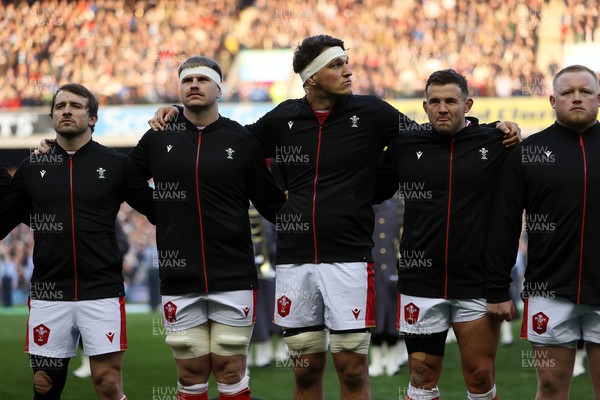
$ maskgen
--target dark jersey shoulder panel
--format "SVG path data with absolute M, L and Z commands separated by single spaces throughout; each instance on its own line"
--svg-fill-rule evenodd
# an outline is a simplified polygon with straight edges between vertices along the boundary
M 18 222 L 12 215 L 27 213 L 28 222 L 34 233 L 34 247 L 33 256 L 34 270 L 31 280 L 33 287 L 53 287 L 53 291 L 60 294 L 60 298 L 46 298 L 47 291 L 34 291 L 30 297 L 45 300 L 85 300 L 124 296 L 122 262 L 115 237 L 115 221 L 117 213 L 129 187 L 127 176 L 130 172 L 123 158 L 114 151 L 91 140 L 73 155 L 68 154 L 57 144 L 52 156 L 29 157 L 21 163 L 11 183 L 7 197 L 0 208 L 1 227 L 4 234 L 6 219 Z M 146 202 L 152 198 L 151 190 L 146 187 Z M 141 180 L 135 183 L 141 186 L 145 181 Z
M 249 199 L 268 218 L 273 219 L 276 212 L 282 205 L 285 197 L 273 181 L 255 137 L 239 124 L 225 117 L 221 117 L 201 131 L 180 113 L 176 124 L 171 124 L 165 132 L 148 131 L 129 155 L 146 176 L 154 179 L 157 208 L 157 234 L 158 260 L 161 278 L 161 293 L 171 295 L 254 289 L 258 284 L 248 217 Z
M 597 286 L 600 275 L 595 267 L 598 256 L 596 243 L 600 237 L 600 213 L 594 205 L 600 203 L 600 123 L 596 124 L 580 134 L 556 123 L 546 129 L 525 139 L 508 159 L 496 195 L 492 222 L 494 226 L 488 242 L 486 262 L 488 301 L 494 303 L 508 300 L 507 288 L 510 282 L 509 274 L 515 260 L 520 232 L 523 224 L 528 233 L 528 264 L 525 274 L 525 295 L 563 297 L 577 304 L 600 305 L 600 295 Z M 523 209 L 527 210 L 526 219 L 522 222 Z
M 429 126 L 429 130 L 421 128 L 404 133 L 395 139 L 388 150 L 385 163 L 390 164 L 400 197 L 405 202 L 404 229 L 400 245 L 399 286 L 401 293 L 417 296 L 439 298 L 485 298 L 484 257 L 486 237 L 495 185 L 504 160 L 510 151 L 502 145 L 502 133 L 494 129 L 476 125 L 468 126 L 454 136 L 437 133 Z
M 321 120 L 306 98 L 285 101 L 246 128 L 256 135 L 266 156 L 274 158 L 289 194 L 288 199 L 278 215 L 278 263 L 316 263 L 372 261 L 372 236 L 374 216 L 372 204 L 377 166 L 384 147 L 398 134 L 400 114 L 394 107 L 374 96 L 343 96 Z

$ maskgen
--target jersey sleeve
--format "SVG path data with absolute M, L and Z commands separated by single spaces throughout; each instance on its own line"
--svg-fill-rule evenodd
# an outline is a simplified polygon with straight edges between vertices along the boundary
M 399 178 L 396 171 L 395 161 L 394 140 L 384 152 L 377 173 L 373 204 L 378 204 L 390 198 L 398 191 L 399 185 Z
M 6 191 L 0 200 L 0 239 L 4 238 L 17 226 L 22 222 L 26 223 L 32 210 L 31 201 L 26 191 L 24 181 L 24 164 L 23 162 L 16 172 L 9 185 L 4 187 Z
M 151 223 L 156 224 L 156 204 L 153 198 L 153 189 L 149 186 L 147 181 L 143 176 L 140 170 L 130 157 L 122 156 L 125 166 L 125 173 L 126 175 L 124 193 L 124 200 L 134 209 L 138 212 L 146 216 Z
M 268 158 L 276 156 L 275 146 L 275 140 L 276 130 L 274 127 L 274 122 L 276 110 L 272 110 L 253 123 L 245 126 L 256 138 L 262 150 L 263 155 Z
M 511 281 L 510 274 L 516 260 L 519 240 L 522 228 L 522 215 L 525 203 L 524 189 L 525 185 L 520 156 L 520 144 L 516 149 L 510 152 L 503 165 L 496 188 L 494 198 L 488 230 L 486 250 L 485 272 L 486 276 L 486 295 L 488 303 L 498 303 L 510 300 L 509 289 Z
M 11 176 L 8 172 L 7 168 L 1 163 L 0 164 L 0 201 L 1 201 L 9 186 L 11 181 Z
M 250 136 L 248 139 L 254 149 L 253 154 L 252 167 L 249 172 L 248 179 L 249 196 L 251 201 L 259 213 L 269 221 L 275 223 L 276 218 L 276 214 L 281 208 L 285 200 L 285 196 L 282 191 L 276 184 L 274 179 L 268 169 L 262 152 L 256 138 Z
M 132 151 L 128 153 L 129 157 L 135 165 L 138 170 L 145 179 L 150 179 L 152 175 L 150 167 L 150 153 L 151 137 L 154 131 L 150 129 L 146 132 Z

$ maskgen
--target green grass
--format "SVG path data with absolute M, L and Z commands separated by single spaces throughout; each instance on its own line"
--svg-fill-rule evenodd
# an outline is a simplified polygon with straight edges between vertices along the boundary
M 164 343 L 159 314 L 129 314 L 128 319 L 128 336 L 130 349 L 126 352 L 123 376 L 125 391 L 129 400 L 175 400 L 176 368 L 169 349 Z M 32 398 L 32 377 L 27 355 L 22 353 L 27 315 L 9 315 L 0 312 L 0 400 L 23 400 Z M 501 400 L 521 400 L 534 398 L 536 382 L 535 370 L 521 366 L 530 348 L 526 341 L 517 340 L 512 346 L 499 348 L 497 363 L 497 385 Z M 275 363 L 269 368 L 251 368 L 251 386 L 254 397 L 266 400 L 286 400 L 292 398 L 293 372 L 289 367 L 277 367 Z M 444 369 L 440 385 L 443 400 L 466 399 L 458 351 L 456 344 L 447 345 Z M 405 366 L 398 376 L 371 378 L 372 399 L 377 400 L 402 399 L 408 382 L 408 372 Z M 64 400 L 87 400 L 96 398 L 90 379 L 79 379 L 69 376 L 62 398 Z M 593 400 L 591 383 L 588 374 L 573 380 L 571 387 L 571 400 Z M 326 374 L 325 399 L 339 399 L 337 377 L 330 360 Z M 211 379 L 209 395 L 217 399 L 216 383 Z M 79 366 L 79 359 L 70 361 L 70 372 Z M 513 329 L 517 338 L 518 324 L 514 324 Z

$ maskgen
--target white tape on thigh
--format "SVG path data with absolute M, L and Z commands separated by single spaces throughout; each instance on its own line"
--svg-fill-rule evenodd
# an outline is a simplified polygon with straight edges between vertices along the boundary
M 348 351 L 363 354 L 368 354 L 368 352 L 371 334 L 367 332 L 361 332 L 359 333 L 338 333 L 330 335 L 331 347 L 332 353 L 337 353 L 343 351 Z
M 211 340 L 210 343 L 210 352 L 222 356 L 246 355 L 247 353 L 252 333 L 253 325 L 240 327 L 225 325 L 212 321 L 210 331 Z
M 296 356 L 306 354 L 325 352 L 328 350 L 328 339 L 327 330 L 304 332 L 290 336 L 284 336 L 283 339 L 287 345 L 292 356 Z
M 167 336 L 165 342 L 172 350 L 174 357 L 178 359 L 188 359 L 195 358 L 209 354 L 210 350 L 210 339 L 209 328 L 205 324 L 182 331 L 174 332 L 167 332 Z

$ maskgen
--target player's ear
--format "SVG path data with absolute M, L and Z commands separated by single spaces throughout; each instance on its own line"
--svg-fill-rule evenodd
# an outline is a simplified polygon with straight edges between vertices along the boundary
M 472 98 L 468 98 L 465 102 L 465 106 L 464 110 L 465 114 L 469 112 L 472 107 L 474 103 L 474 100 Z

